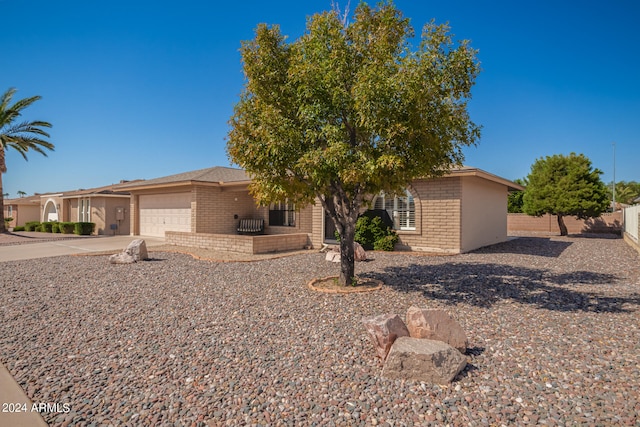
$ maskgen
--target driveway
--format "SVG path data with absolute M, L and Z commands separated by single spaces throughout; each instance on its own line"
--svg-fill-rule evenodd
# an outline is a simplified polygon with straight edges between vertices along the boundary
M 132 241 L 140 238 L 144 239 L 148 248 L 164 244 L 164 239 L 155 237 L 125 236 L 82 236 L 32 232 L 12 233 L 0 234 L 0 262 L 21 260 L 78 254 L 97 253 L 122 250 Z

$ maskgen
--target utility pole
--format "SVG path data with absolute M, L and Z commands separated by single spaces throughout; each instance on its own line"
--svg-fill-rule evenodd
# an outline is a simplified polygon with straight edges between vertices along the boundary
M 615 142 L 612 142 L 613 148 L 613 187 L 612 191 L 613 197 L 613 201 L 612 212 L 616 212 L 616 179 L 615 175 L 616 163 L 616 156 L 615 149 L 616 145 Z

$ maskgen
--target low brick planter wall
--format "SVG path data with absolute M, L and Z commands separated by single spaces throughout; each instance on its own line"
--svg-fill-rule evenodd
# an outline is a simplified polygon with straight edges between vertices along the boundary
M 309 243 L 309 237 L 307 233 L 282 234 L 278 235 L 258 235 L 254 236 L 246 235 L 237 235 L 197 233 L 169 231 L 165 233 L 165 242 L 170 245 L 201 248 L 215 250 L 236 252 L 248 254 L 259 254 L 304 249 Z

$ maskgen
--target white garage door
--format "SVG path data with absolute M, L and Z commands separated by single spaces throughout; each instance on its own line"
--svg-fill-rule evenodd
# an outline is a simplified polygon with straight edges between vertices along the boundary
M 164 237 L 166 231 L 176 231 L 191 232 L 191 193 L 177 193 L 175 194 L 153 195 L 141 195 L 139 200 L 140 212 L 140 235 Z

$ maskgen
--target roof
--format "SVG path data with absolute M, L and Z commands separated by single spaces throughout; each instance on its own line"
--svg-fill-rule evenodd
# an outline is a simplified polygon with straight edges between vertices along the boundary
M 39 205 L 42 194 L 35 194 L 35 195 L 16 198 L 10 199 L 4 199 L 3 203 L 5 206 L 12 205 Z
M 121 186 L 126 185 L 121 183 L 119 184 L 113 184 L 105 186 L 95 188 L 87 189 L 81 189 L 70 191 L 66 191 L 59 195 L 63 198 L 85 197 L 94 196 L 123 196 L 125 197 L 130 195 L 129 192 L 120 188 Z M 130 182 L 125 183 L 129 184 Z
M 449 177 L 458 176 L 474 176 L 489 180 L 490 181 L 504 185 L 508 187 L 508 191 L 522 191 L 526 189 L 524 187 L 516 183 L 485 171 L 481 169 L 467 166 L 462 166 L 460 167 L 452 168 L 444 177 L 451 176 Z
M 193 184 L 197 183 L 210 184 L 221 186 L 232 184 L 247 184 L 251 181 L 245 170 L 234 168 L 217 166 L 188 172 L 147 180 L 141 180 L 134 182 L 121 185 L 117 187 L 122 190 L 128 190 L 172 186 Z

